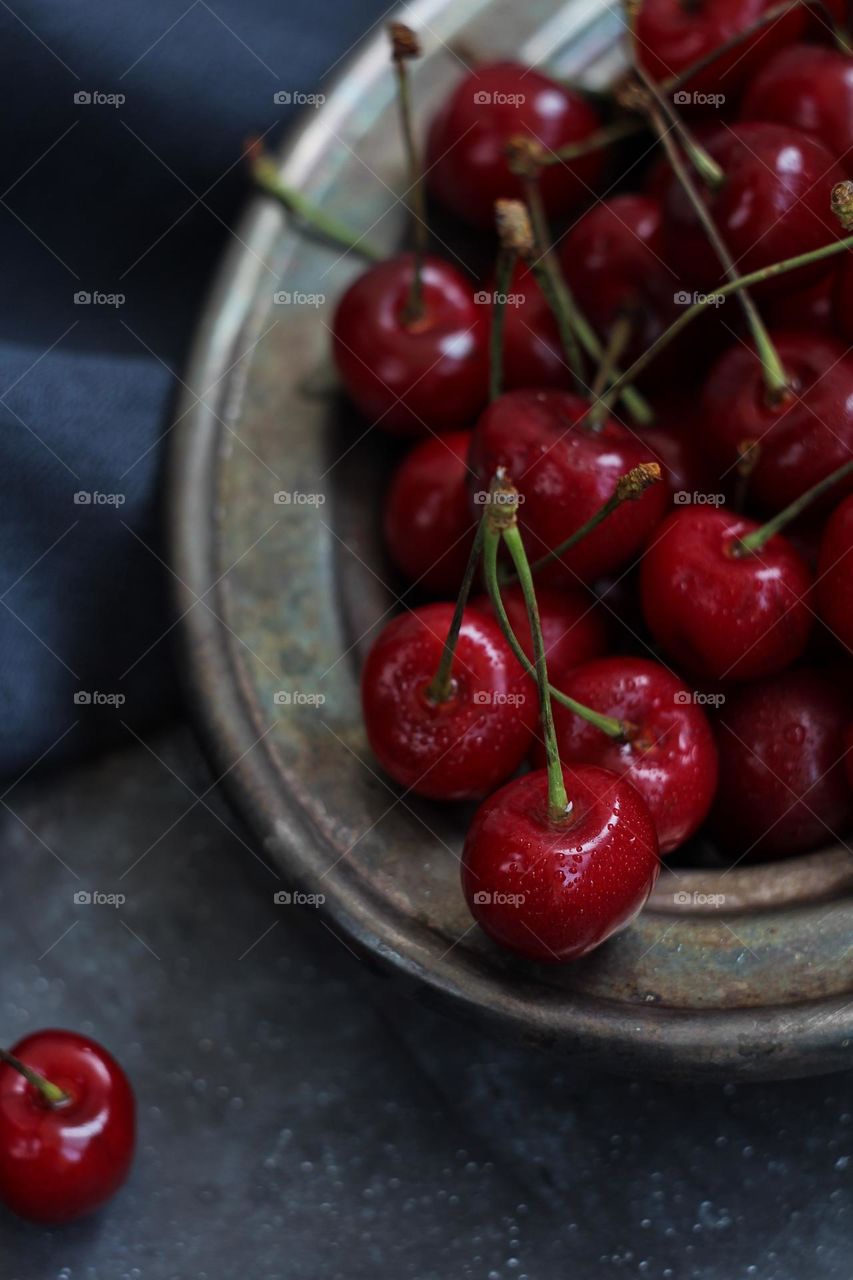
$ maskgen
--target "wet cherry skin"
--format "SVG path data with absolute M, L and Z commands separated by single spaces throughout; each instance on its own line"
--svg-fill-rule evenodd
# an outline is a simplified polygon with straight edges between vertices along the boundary
M 641 462 L 655 461 L 654 452 L 614 419 L 607 419 L 599 432 L 582 422 L 590 406 L 574 394 L 555 390 L 509 392 L 492 402 L 475 427 L 469 463 L 477 476 L 477 492 L 485 492 L 498 467 L 503 466 L 522 496 L 518 519 L 532 561 L 556 547 L 595 513 L 614 492 L 619 478 Z M 554 583 L 591 580 L 622 565 L 638 554 L 661 518 L 666 501 L 666 486 L 661 483 L 646 490 L 637 500 L 623 504 L 586 537 L 551 566 L 542 570 L 538 580 Z
M 87 1037 L 66 1030 L 43 1030 L 27 1036 L 10 1050 L 16 1058 L 69 1095 L 69 1101 L 53 1106 L 44 1101 L 38 1090 L 10 1065 L 0 1064 L 0 1199 L 19 1216 L 38 1222 L 65 1223 L 95 1211 L 117 1191 L 127 1178 L 135 1147 L 135 1104 L 131 1087 L 121 1067 L 105 1049 Z
M 723 169 L 726 177 L 720 189 L 703 197 L 734 260 L 739 274 L 746 274 L 780 260 L 821 247 L 840 235 L 840 228 L 829 207 L 833 186 L 845 176 L 825 146 L 812 136 L 790 126 L 771 123 L 747 122 L 714 131 L 703 140 L 707 150 Z M 689 287 L 710 291 L 724 279 L 723 270 L 702 225 L 683 188 L 673 174 L 663 199 L 667 260 Z M 754 292 L 759 298 L 808 286 L 830 270 L 831 263 L 819 261 L 756 286 Z
M 531 683 L 510 650 L 495 620 L 470 608 L 465 613 L 453 662 L 454 691 L 446 703 L 431 703 L 426 691 L 437 669 L 453 613 L 451 604 L 435 603 L 397 616 L 386 626 L 373 645 L 363 668 L 361 690 L 364 723 L 369 743 L 381 766 L 398 784 L 420 795 L 443 800 L 480 799 L 509 777 L 527 754 L 538 713 L 537 699 Z
M 544 770 L 532 772 L 507 784 L 481 805 L 470 826 L 462 854 L 462 889 L 472 915 L 492 941 L 529 960 L 546 964 L 564 963 L 582 957 L 628 924 L 643 907 L 657 878 L 660 867 L 654 823 L 639 792 L 625 780 L 598 766 L 581 765 L 562 769 L 572 811 L 563 823 L 550 822 L 547 807 L 547 777 Z
M 805 561 L 785 537 L 776 534 L 758 552 L 737 555 L 737 541 L 760 527 L 756 522 L 726 509 L 691 505 L 678 508 L 662 525 L 642 562 L 641 591 L 645 621 L 667 655 L 693 674 L 711 680 L 742 681 L 776 673 L 793 663 L 805 649 L 814 617 L 808 603 L 813 578 Z
M 392 434 L 416 437 L 469 425 L 487 399 L 488 359 L 488 309 L 475 303 L 471 285 L 451 264 L 437 257 L 426 258 L 423 271 L 424 314 L 418 321 L 406 322 L 405 315 L 414 268 L 412 255 L 404 254 L 373 265 L 354 280 L 338 303 L 332 326 L 332 349 L 336 367 L 347 394 L 367 421 Z
M 704 385 L 702 400 L 703 442 L 722 473 L 735 467 L 740 442 L 754 440 L 760 442 L 760 453 L 749 482 L 750 500 L 771 513 L 781 509 L 853 456 L 853 362 L 845 356 L 844 346 L 828 336 L 790 330 L 770 334 L 793 385 L 794 395 L 776 405 L 768 404 L 760 364 L 754 350 L 744 342 L 736 342 L 713 366 Z
M 853 795 L 845 771 L 845 732 L 850 721 L 850 683 L 803 667 L 740 689 L 729 695 L 717 718 L 720 779 L 712 820 L 729 850 L 763 858 L 791 855 L 838 842 L 853 815 Z
M 555 700 L 553 710 L 561 760 L 568 765 L 596 764 L 628 779 L 641 794 L 656 825 L 661 856 L 671 852 L 692 836 L 708 814 L 717 786 L 717 752 L 709 722 L 693 691 L 661 664 L 642 658 L 622 655 L 600 658 L 579 666 L 562 678 L 557 687 L 582 705 L 631 725 L 629 741 L 617 742 Z M 537 742 L 534 746 L 534 763 L 544 766 L 544 748 Z
M 501 197 L 521 198 L 521 184 L 509 171 L 505 155 L 506 143 L 515 136 L 530 136 L 549 152 L 583 140 L 601 126 L 597 111 L 581 94 L 528 67 L 509 61 L 480 65 L 462 80 L 445 101 L 429 126 L 425 163 L 427 188 L 440 202 L 464 222 L 481 229 L 494 229 L 494 202 Z M 603 152 L 595 151 L 568 163 L 555 164 L 545 169 L 540 183 L 548 215 L 555 218 L 570 212 L 588 196 L 603 172 Z
M 476 526 L 469 502 L 467 457 L 471 438 L 471 432 L 460 431 L 429 438 L 418 443 L 396 468 L 385 500 L 383 527 L 385 543 L 392 560 L 407 580 L 434 594 L 452 596 L 457 593 L 473 543 Z
M 600 608 L 592 597 L 579 590 L 563 589 L 536 584 L 536 595 L 546 654 L 549 679 L 554 686 L 574 667 L 604 653 L 607 649 L 608 637 Z M 516 583 L 501 588 L 501 598 L 512 629 L 520 645 L 531 663 L 535 661 L 532 638 L 522 591 Z M 472 606 L 489 615 L 493 612 L 488 595 L 474 601 Z
M 729 39 L 753 24 L 773 4 L 773 0 L 695 0 L 688 4 L 681 0 L 648 0 L 639 9 L 636 28 L 638 60 L 656 80 L 662 81 L 681 72 Z M 759 65 L 777 49 L 795 40 L 805 26 L 805 10 L 795 10 L 783 19 L 760 30 L 746 42 L 718 58 L 688 83 L 687 88 L 698 93 L 721 94 L 731 103 Z M 703 102 L 690 103 L 690 109 L 701 109 Z
M 816 593 L 819 612 L 824 622 L 840 643 L 853 653 L 853 496 L 848 496 L 835 510 L 826 524 L 819 552 Z
M 832 48 L 798 42 L 778 51 L 763 65 L 746 92 L 741 108 L 741 116 L 743 120 L 770 121 L 793 126 L 818 138 L 849 175 L 853 172 L 853 59 Z

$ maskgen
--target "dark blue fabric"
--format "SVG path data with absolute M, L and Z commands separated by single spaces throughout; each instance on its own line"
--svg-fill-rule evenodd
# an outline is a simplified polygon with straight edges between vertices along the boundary
M 0 775 L 15 775 L 40 757 L 53 763 L 122 736 L 121 719 L 136 727 L 170 713 L 176 705 L 168 586 L 160 524 L 164 435 L 193 324 L 247 184 L 238 159 L 245 136 L 275 127 L 270 142 L 294 121 L 296 109 L 274 102 L 275 92 L 317 93 L 331 67 L 385 11 L 377 0 L 327 0 L 321 5 L 265 0 L 90 0 L 13 0 L 0 8 L 4 72 L 0 80 L 0 282 L 0 471 L 3 500 L 0 516 Z M 79 294 L 124 295 L 120 305 L 74 302 Z M 119 106 L 97 101 L 97 95 L 125 95 Z M 102 701 L 103 695 L 121 695 L 123 705 Z M 97 495 L 88 503 L 73 500 L 78 493 Z

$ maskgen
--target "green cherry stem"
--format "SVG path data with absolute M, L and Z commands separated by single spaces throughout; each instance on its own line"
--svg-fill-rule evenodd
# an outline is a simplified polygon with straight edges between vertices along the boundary
M 452 665 L 465 610 L 473 580 L 482 551 L 486 519 L 485 516 L 480 520 L 463 577 L 453 615 L 437 670 L 426 690 L 426 696 L 432 703 L 439 704 L 446 701 L 451 697 L 453 690 Z
M 768 541 L 802 513 L 815 500 L 846 477 L 853 473 L 853 458 L 818 482 L 757 529 L 743 538 L 736 541 L 732 549 L 733 554 L 740 557 L 760 552 Z
M 381 262 L 386 256 L 351 228 L 309 201 L 296 189 L 285 183 L 280 177 L 277 166 L 258 139 L 250 139 L 245 146 L 252 178 L 256 186 L 266 194 L 274 198 L 309 231 L 329 242 L 360 255 L 371 262 Z
M 497 399 L 502 393 L 503 379 L 503 344 L 506 298 L 512 278 L 517 256 L 514 250 L 501 247 L 498 253 L 495 275 L 495 291 L 492 301 L 490 347 L 489 393 L 491 400 Z
M 597 430 L 601 428 L 602 423 L 610 410 L 614 397 L 607 389 L 611 384 L 619 362 L 631 337 L 633 326 L 633 316 L 627 311 L 623 311 L 615 320 L 610 330 L 607 343 L 597 370 L 590 394 L 592 405 L 586 419 L 587 424 Z
M 55 1108 L 68 1100 L 68 1094 L 4 1049 L 0 1049 L 0 1061 L 10 1066 L 26 1079 L 29 1084 L 38 1091 L 45 1102 Z
M 414 251 L 414 269 L 409 297 L 403 315 L 404 322 L 411 324 L 422 319 L 424 312 L 423 283 L 423 265 L 428 249 L 428 232 L 422 170 L 415 139 L 412 115 L 410 81 L 407 63 L 421 55 L 420 43 L 414 32 L 405 24 L 393 21 L 388 27 L 393 63 L 397 77 L 400 126 L 407 159 L 409 188 L 409 208 L 413 223 Z
M 643 132 L 645 127 L 643 122 L 635 117 L 625 117 L 603 127 L 579 142 L 571 144 L 543 156 L 541 164 L 545 167 L 568 163 L 592 152 L 606 148 L 614 143 Z

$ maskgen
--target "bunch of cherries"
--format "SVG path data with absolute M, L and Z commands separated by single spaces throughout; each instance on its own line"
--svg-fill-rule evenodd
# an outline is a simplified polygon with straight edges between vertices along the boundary
M 706 829 L 732 858 L 779 858 L 843 837 L 853 817 L 853 365 L 853 257 L 853 65 L 838 3 L 771 5 L 765 0 L 640 0 L 626 14 L 628 69 L 609 99 L 595 98 L 510 60 L 473 67 L 434 115 L 426 137 L 423 171 L 412 121 L 409 62 L 421 52 L 414 32 L 397 24 L 389 30 L 409 172 L 413 249 L 369 266 L 340 297 L 333 324 L 333 354 L 344 389 L 361 414 L 381 431 L 415 443 L 397 466 L 383 508 L 386 550 L 402 577 L 428 600 L 399 614 L 377 635 L 363 667 L 362 702 L 367 739 L 382 768 L 407 792 L 446 802 L 479 801 L 462 853 L 462 888 L 474 918 L 493 941 L 528 959 L 551 964 L 583 956 L 627 923 L 646 903 L 663 858 Z M 471 280 L 427 242 L 427 194 L 484 240 L 496 231 L 489 270 Z

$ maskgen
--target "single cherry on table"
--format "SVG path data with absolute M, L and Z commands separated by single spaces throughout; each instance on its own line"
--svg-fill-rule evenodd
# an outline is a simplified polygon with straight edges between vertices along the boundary
M 135 1104 L 132 1089 L 121 1067 L 103 1047 L 87 1037 L 65 1030 L 44 1030 L 28 1036 L 13 1047 L 10 1054 L 62 1097 L 50 1102 L 42 1089 L 7 1060 L 0 1062 L 0 1199 L 21 1217 L 44 1223 L 66 1223 L 96 1210 L 120 1188 L 128 1174 L 135 1146 Z

